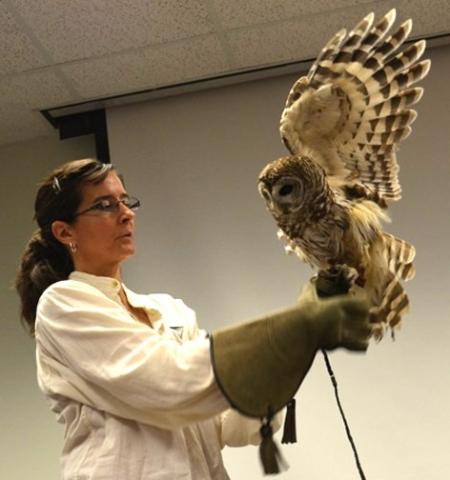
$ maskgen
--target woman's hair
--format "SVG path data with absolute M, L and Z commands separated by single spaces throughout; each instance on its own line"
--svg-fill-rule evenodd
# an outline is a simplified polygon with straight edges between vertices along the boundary
M 66 163 L 52 172 L 39 186 L 36 196 L 34 208 L 34 217 L 39 227 L 32 235 L 21 258 L 16 278 L 15 285 L 21 299 L 21 320 L 28 331 L 34 337 L 36 311 L 39 298 L 47 287 L 58 281 L 66 279 L 74 269 L 73 261 L 67 247 L 58 241 L 54 236 L 51 228 L 54 221 L 59 220 L 69 223 L 75 222 L 75 215 L 82 201 L 82 187 L 87 184 L 96 184 L 102 182 L 114 167 L 110 164 L 105 164 L 93 159 L 83 159 Z

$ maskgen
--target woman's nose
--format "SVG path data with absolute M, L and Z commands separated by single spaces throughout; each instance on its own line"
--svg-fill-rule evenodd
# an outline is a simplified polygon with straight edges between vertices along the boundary
M 126 206 L 122 201 L 119 206 L 120 209 L 119 212 L 120 223 L 133 219 L 135 216 L 135 212 L 127 206 Z

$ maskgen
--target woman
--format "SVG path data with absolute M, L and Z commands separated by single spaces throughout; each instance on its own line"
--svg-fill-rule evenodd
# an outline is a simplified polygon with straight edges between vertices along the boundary
M 224 445 L 240 446 L 261 441 L 260 422 L 241 415 L 236 410 L 255 417 L 265 417 L 265 435 L 270 436 L 270 420 L 294 394 L 311 363 L 317 349 L 341 346 L 365 351 L 371 330 L 367 320 L 367 307 L 363 302 L 346 298 L 320 300 L 309 288 L 297 306 L 263 319 L 207 335 L 196 326 L 195 313 L 182 302 L 167 295 L 139 295 L 128 289 L 121 281 L 120 265 L 135 252 L 134 237 L 135 213 L 140 201 L 128 195 L 121 178 L 112 166 L 88 159 L 67 163 L 56 170 L 40 185 L 35 202 L 35 217 L 39 227 L 26 247 L 15 284 L 22 300 L 22 317 L 36 340 L 38 383 L 65 430 L 62 464 L 64 480 L 161 479 L 228 479 L 220 453 Z

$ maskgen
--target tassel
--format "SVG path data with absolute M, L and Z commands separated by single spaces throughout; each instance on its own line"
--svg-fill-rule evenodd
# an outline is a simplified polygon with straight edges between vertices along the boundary
M 260 457 L 263 468 L 265 474 L 278 474 L 282 470 L 287 469 L 287 465 L 281 455 L 281 453 L 273 439 L 273 431 L 271 425 L 271 418 L 268 418 L 263 424 L 260 430 L 262 441 L 260 445 Z
M 283 444 L 292 443 L 297 443 L 296 426 L 296 402 L 295 398 L 292 398 L 287 405 L 286 412 L 283 435 L 281 443 Z

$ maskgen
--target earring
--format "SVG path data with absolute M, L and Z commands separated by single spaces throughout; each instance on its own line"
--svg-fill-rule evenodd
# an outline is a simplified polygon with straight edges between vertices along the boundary
M 72 253 L 76 253 L 77 249 L 77 247 L 75 243 L 70 242 L 69 245 L 70 249 Z

